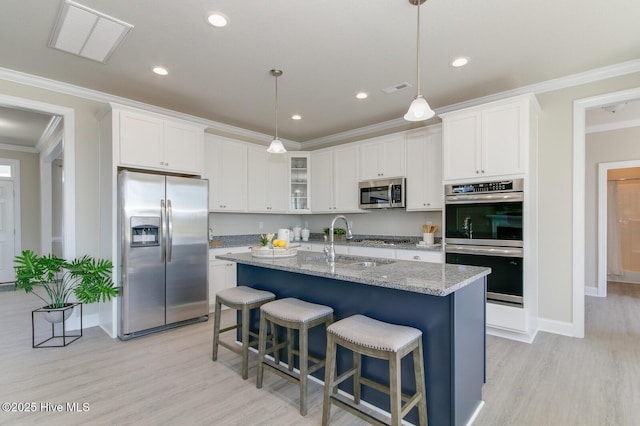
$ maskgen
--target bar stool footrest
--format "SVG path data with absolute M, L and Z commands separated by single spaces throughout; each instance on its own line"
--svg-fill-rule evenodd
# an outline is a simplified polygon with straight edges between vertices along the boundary
M 391 425 L 391 418 L 379 412 L 361 404 L 355 404 L 355 402 L 346 396 L 339 393 L 331 395 L 331 399 L 335 405 L 345 410 L 362 418 L 364 415 L 369 423 L 379 426 L 386 425 Z

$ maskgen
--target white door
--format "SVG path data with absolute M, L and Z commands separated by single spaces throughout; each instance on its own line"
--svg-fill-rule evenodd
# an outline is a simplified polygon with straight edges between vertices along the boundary
M 14 213 L 14 182 L 7 180 L 0 180 L 0 282 L 11 282 L 15 280 L 13 265 L 13 261 L 15 254 Z

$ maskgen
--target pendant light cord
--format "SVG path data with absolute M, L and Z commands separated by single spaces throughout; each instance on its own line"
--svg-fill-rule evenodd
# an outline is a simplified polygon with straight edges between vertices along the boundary
M 278 139 L 278 75 L 276 72 L 275 77 L 275 139 Z
M 418 0 L 417 3 L 418 16 L 417 17 L 417 45 L 416 49 L 417 69 L 417 81 L 418 95 L 421 95 L 421 88 L 420 65 L 420 12 L 420 8 L 421 0 Z

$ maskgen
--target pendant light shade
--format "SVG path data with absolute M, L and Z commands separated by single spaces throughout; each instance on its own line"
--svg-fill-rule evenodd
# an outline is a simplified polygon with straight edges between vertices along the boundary
M 417 86 L 418 92 L 411 104 L 407 112 L 404 116 L 404 119 L 408 121 L 422 121 L 433 117 L 435 113 L 431 108 L 426 100 L 421 93 L 420 59 L 420 4 L 425 2 L 427 0 L 408 0 L 413 5 L 417 5 L 417 47 L 416 51 L 417 75 Z
M 287 152 L 280 139 L 274 138 L 271 142 L 269 147 L 268 148 L 266 152 L 279 154 L 280 153 L 285 153 Z
M 279 154 L 287 152 L 282 142 L 278 136 L 278 85 L 277 80 L 284 72 L 280 70 L 272 69 L 269 73 L 275 77 L 275 135 L 268 148 L 266 152 L 272 153 Z
M 404 115 L 404 119 L 408 121 L 420 121 L 428 119 L 434 116 L 435 112 L 431 109 L 426 100 L 422 95 L 417 95 L 414 99 L 410 105 L 408 112 Z

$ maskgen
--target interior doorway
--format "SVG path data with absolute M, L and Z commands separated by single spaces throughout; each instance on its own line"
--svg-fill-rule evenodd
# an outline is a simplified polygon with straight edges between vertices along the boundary
M 603 163 L 599 164 L 598 177 L 598 277 L 598 297 L 607 297 L 607 284 L 610 274 L 618 277 L 615 281 L 630 282 L 637 281 L 638 271 L 636 253 L 640 247 L 634 247 L 640 244 L 640 227 L 638 205 L 634 200 L 640 186 L 640 176 L 638 172 L 640 168 L 640 160 L 623 161 Z M 618 197 L 626 197 L 626 201 Z M 628 208 L 618 209 L 624 206 Z
M 9 283 L 15 281 L 15 275 L 13 265 L 13 259 L 15 255 L 21 251 L 20 198 L 20 161 L 12 159 L 0 159 L 0 283 Z
M 572 184 L 573 188 L 572 201 L 573 220 L 572 233 L 572 269 L 573 273 L 572 284 L 573 295 L 572 300 L 572 337 L 584 338 L 585 322 L 585 217 L 585 201 L 586 181 L 585 176 L 586 162 L 585 158 L 586 146 L 586 111 L 590 108 L 600 107 L 617 103 L 640 99 L 640 87 L 628 90 L 606 94 L 574 101 L 573 108 L 573 169 Z
M 45 188 L 51 188 L 52 176 L 51 168 L 54 161 L 64 158 L 64 165 L 62 177 L 64 184 L 60 194 L 61 216 L 61 226 L 60 235 L 55 237 L 60 240 L 60 249 L 63 258 L 76 258 L 75 223 L 75 114 L 73 109 L 57 105 L 0 94 L 0 106 L 30 111 L 35 111 L 59 117 L 60 122 L 59 131 L 49 136 L 49 143 L 40 150 L 40 173 L 41 189 L 46 189 L 41 191 L 41 218 L 48 218 L 45 223 L 52 223 L 52 211 L 53 196 L 50 190 Z M 45 253 L 52 252 L 52 242 L 54 238 L 52 225 L 46 230 L 41 228 L 41 250 Z

